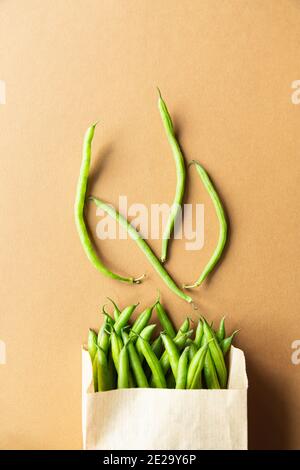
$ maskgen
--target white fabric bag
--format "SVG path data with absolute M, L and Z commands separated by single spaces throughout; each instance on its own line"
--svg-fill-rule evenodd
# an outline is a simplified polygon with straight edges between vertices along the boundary
M 243 449 L 247 449 L 247 393 L 248 383 L 245 364 L 245 359 L 243 351 L 232 346 L 229 355 L 229 367 L 228 390 L 208 390 L 138 389 L 125 389 L 94 393 L 92 382 L 92 370 L 90 358 L 88 352 L 83 349 L 82 358 L 82 383 L 83 443 L 84 449 L 121 450 L 160 450 Z

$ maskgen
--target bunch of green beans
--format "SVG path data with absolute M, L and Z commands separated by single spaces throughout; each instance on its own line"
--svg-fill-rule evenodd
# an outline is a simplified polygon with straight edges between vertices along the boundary
M 97 334 L 93 329 L 89 330 L 87 346 L 92 363 L 94 392 L 106 391 L 118 388 L 152 388 L 198 389 L 202 388 L 213 389 L 225 389 L 227 385 L 227 372 L 226 357 L 237 331 L 233 332 L 230 336 L 226 336 L 225 317 L 221 319 L 218 329 L 214 330 L 204 317 L 199 318 L 197 325 L 191 328 L 191 320 L 186 318 L 177 332 L 167 313 L 159 298 L 151 305 L 138 314 L 135 321 L 131 322 L 132 314 L 136 311 L 138 304 L 129 305 L 121 310 L 113 299 L 108 298 L 113 307 L 113 314 L 109 314 L 103 306 L 104 320 Z M 154 311 L 159 324 L 150 322 Z M 159 333 L 154 335 L 155 331 L 160 329 Z
M 161 258 L 156 255 L 147 242 L 134 227 L 130 224 L 126 218 L 110 205 L 101 199 L 93 196 L 86 197 L 91 159 L 91 153 L 92 143 L 95 131 L 96 123 L 89 127 L 85 134 L 83 146 L 82 160 L 77 187 L 74 209 L 75 221 L 80 240 L 87 257 L 96 269 L 109 278 L 132 284 L 139 284 L 145 276 L 134 277 L 113 272 L 104 263 L 97 253 L 87 227 L 84 215 L 85 206 L 87 199 L 91 201 L 122 226 L 136 243 L 150 263 L 171 291 L 188 303 L 192 303 L 192 298 L 182 289 L 190 289 L 200 286 L 205 279 L 212 271 L 221 258 L 227 239 L 227 222 L 225 212 L 219 196 L 213 184 L 206 171 L 201 164 L 195 161 L 191 162 L 195 167 L 213 203 L 219 223 L 219 235 L 218 242 L 213 253 L 198 279 L 193 284 L 185 284 L 180 288 L 162 264 L 167 260 L 169 252 L 168 248 L 170 238 L 174 230 L 176 220 L 181 211 L 186 187 L 186 164 L 176 134 L 171 116 L 158 88 L 158 107 L 163 125 L 174 159 L 176 171 L 176 185 L 174 197 L 170 213 L 167 219 L 162 238 Z

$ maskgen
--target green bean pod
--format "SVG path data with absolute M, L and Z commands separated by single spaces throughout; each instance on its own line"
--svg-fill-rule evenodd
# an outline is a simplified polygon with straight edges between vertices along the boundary
M 157 316 L 163 329 L 170 337 L 172 339 L 176 336 L 176 332 L 169 317 L 159 300 L 158 299 L 155 306 L 156 310 Z
M 97 351 L 97 334 L 91 329 L 89 329 L 88 336 L 88 351 L 92 362 L 92 364 Z
M 127 388 L 129 388 L 129 361 L 127 348 L 128 344 L 124 344 L 124 345 L 120 352 L 119 357 L 118 381 L 118 389 Z
M 218 219 L 219 223 L 219 237 L 217 245 L 211 257 L 198 279 L 194 284 L 190 285 L 185 285 L 184 288 L 193 288 L 201 285 L 201 284 L 206 278 L 214 268 L 221 256 L 225 246 L 227 239 L 227 223 L 225 213 L 220 199 L 208 175 L 203 167 L 196 161 L 190 162 L 195 165 L 198 173 L 205 187 L 213 202 Z
M 230 349 L 232 343 L 235 336 L 239 331 L 240 330 L 237 330 L 233 332 L 231 336 L 228 337 L 223 339 L 220 344 L 220 345 L 221 348 L 224 358 Z
M 115 367 L 117 372 L 119 372 L 119 357 L 121 350 L 123 347 L 123 343 L 121 339 L 116 333 L 115 331 L 112 331 L 111 336 L 111 348 L 113 360 Z
M 176 389 L 186 389 L 187 375 L 188 369 L 189 355 L 189 351 L 190 347 L 188 345 L 183 351 L 179 358 L 177 375 L 176 384 Z
M 82 160 L 78 182 L 77 187 L 74 209 L 75 220 L 76 226 L 81 243 L 86 255 L 95 268 L 107 277 L 129 283 L 139 283 L 141 279 L 135 279 L 131 277 L 125 277 L 118 274 L 114 273 L 105 266 L 98 256 L 89 235 L 84 218 L 84 210 L 87 186 L 90 166 L 91 158 L 91 147 L 95 129 L 97 122 L 87 129 L 84 139 Z
M 159 359 L 160 357 L 163 349 L 163 345 L 162 341 L 161 336 L 159 336 L 152 342 L 151 347 L 153 351 L 156 355 Z
M 196 354 L 198 350 L 197 346 L 196 346 L 195 342 L 193 342 L 190 344 L 189 351 L 189 362 L 191 362 L 193 358 Z
M 137 230 L 117 211 L 110 205 L 107 204 L 98 198 L 94 197 L 87 198 L 92 201 L 105 212 L 109 215 L 123 227 L 126 229 L 129 235 L 137 244 L 153 267 L 160 276 L 161 278 L 169 288 L 171 290 L 178 296 L 182 299 L 190 303 L 192 302 L 192 298 L 180 289 L 176 284 L 164 267 L 160 262 L 150 247 Z
M 203 336 L 203 323 L 201 319 L 199 319 L 196 330 L 195 334 L 195 338 L 194 342 L 198 349 L 199 349 L 201 345 L 201 341 Z
M 98 372 L 98 391 L 106 391 L 110 389 L 110 386 L 108 378 L 108 367 L 107 358 L 105 352 L 100 348 L 99 347 L 97 352 Z
M 135 321 L 131 328 L 131 330 L 129 334 L 130 339 L 135 342 L 142 331 L 148 324 L 151 318 L 154 305 L 153 306 L 146 308 L 138 317 Z
M 129 359 L 130 364 L 138 387 L 143 388 L 148 388 L 149 386 L 147 378 L 145 374 L 140 360 L 134 344 L 133 343 L 129 338 L 129 336 L 123 329 L 122 334 L 124 344 L 127 344 Z
M 112 303 L 112 304 L 114 308 L 114 312 L 113 313 L 115 321 L 118 320 L 119 316 L 120 316 L 121 312 L 117 305 L 114 301 L 114 300 L 109 297 L 106 298 Z
M 124 309 L 122 311 L 119 317 L 115 323 L 114 324 L 114 329 L 117 334 L 120 334 L 122 329 L 126 326 L 130 318 L 138 304 L 134 304 L 136 305 L 132 305 L 128 306 Z
M 92 366 L 93 382 L 94 392 L 98 392 L 98 360 L 97 351 L 92 362 Z
M 149 342 L 156 327 L 156 324 L 150 324 L 143 329 L 140 335 L 141 338 Z M 136 344 L 136 348 L 141 362 L 143 362 L 144 357 L 143 354 L 143 353 L 140 347 L 140 344 L 137 340 Z
M 166 333 L 162 333 L 161 335 L 164 346 L 168 356 L 172 372 L 175 378 L 175 380 L 177 379 L 177 375 L 178 365 L 180 355 L 179 354 L 178 349 L 175 343 Z
M 116 370 L 113 359 L 111 348 L 108 353 L 107 361 L 108 371 L 108 379 L 109 390 L 112 390 L 116 388 L 117 380 L 117 375 Z
M 106 315 L 104 321 L 99 331 L 97 341 L 98 346 L 106 353 L 108 352 L 110 341 L 110 335 L 108 332 L 111 326 L 108 315 L 107 317 Z
M 163 124 L 166 132 L 167 138 L 172 150 L 176 168 L 176 178 L 177 178 L 175 195 L 170 213 L 164 231 L 162 241 L 162 246 L 161 261 L 164 262 L 167 257 L 168 246 L 169 240 L 173 231 L 176 219 L 181 210 L 185 187 L 186 173 L 184 158 L 175 134 L 172 120 L 165 103 L 162 97 L 159 89 L 158 88 L 159 95 L 158 106 Z
M 205 345 L 201 347 L 193 358 L 189 366 L 187 376 L 187 389 L 196 389 L 201 388 L 201 375 L 204 364 L 206 353 L 208 349 L 208 344 L 205 344 Z
M 180 334 L 175 337 L 173 341 L 179 351 L 181 351 L 184 347 L 188 338 L 188 337 L 192 335 L 193 330 L 191 330 L 186 333 Z M 166 374 L 170 366 L 170 363 L 169 356 L 166 349 L 160 359 L 160 363 L 164 373 Z
M 211 356 L 211 355 L 209 348 L 206 354 L 204 365 L 204 376 L 206 384 L 208 389 L 220 389 L 220 386 L 215 366 Z
M 224 339 L 226 335 L 225 322 L 225 315 L 221 320 L 219 326 L 219 327 L 216 333 L 216 337 L 219 343 Z
M 155 354 L 151 348 L 149 342 L 139 337 L 137 341 L 142 352 L 152 372 L 153 382 L 155 388 L 166 388 L 167 387 L 165 376 L 162 369 L 159 361 Z
M 176 382 L 172 371 L 170 370 L 167 375 L 166 377 L 167 387 L 169 389 L 174 389 L 176 386 Z
M 219 345 L 215 335 L 208 323 L 203 319 L 204 334 L 207 342 L 209 343 L 209 349 L 211 353 L 212 358 L 215 365 L 219 381 L 221 388 L 226 388 L 227 380 L 227 371 L 222 351 Z

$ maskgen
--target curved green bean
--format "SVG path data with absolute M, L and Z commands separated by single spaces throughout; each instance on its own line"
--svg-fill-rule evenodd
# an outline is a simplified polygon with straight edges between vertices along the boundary
M 108 377 L 109 377 L 108 370 L 107 358 L 105 353 L 102 349 L 98 347 L 98 350 L 96 355 L 98 364 L 98 374 L 97 379 L 98 391 L 106 391 L 110 389 L 110 385 Z
M 187 346 L 183 351 L 179 359 L 178 366 L 176 384 L 176 389 L 186 389 L 187 374 L 188 370 L 189 352 L 189 346 Z
M 226 335 L 225 322 L 225 315 L 221 320 L 219 326 L 219 327 L 216 333 L 216 337 L 219 343 L 224 339 Z
M 127 348 L 128 344 L 124 344 L 124 345 L 121 350 L 119 356 L 118 382 L 117 385 L 118 385 L 118 389 L 127 388 L 129 388 L 129 361 Z
M 232 343 L 235 336 L 239 331 L 240 330 L 235 330 L 232 334 L 232 335 L 228 337 L 223 339 L 220 343 L 220 346 L 223 353 L 223 356 L 227 356 L 226 355 L 230 349 Z
M 107 297 L 107 298 L 112 304 L 114 308 L 114 312 L 113 313 L 115 322 L 117 319 L 118 321 L 119 315 L 120 317 L 121 312 L 119 308 L 115 302 L 114 301 L 114 300 L 109 297 Z
M 167 257 L 168 245 L 171 234 L 173 230 L 176 219 L 181 209 L 181 206 L 184 194 L 186 174 L 184 159 L 178 142 L 176 138 L 172 121 L 166 105 L 162 98 L 160 90 L 158 88 L 159 97 L 158 102 L 158 106 L 164 127 L 166 132 L 167 138 L 171 147 L 176 167 L 176 175 L 177 179 L 175 195 L 170 213 L 164 230 L 162 242 L 162 246 L 161 261 L 164 262 Z
M 129 283 L 140 283 L 140 278 L 135 279 L 131 277 L 125 277 L 113 272 L 105 266 L 98 256 L 94 248 L 87 229 L 84 217 L 84 209 L 88 179 L 91 157 L 91 147 L 95 129 L 97 122 L 87 129 L 84 139 L 82 160 L 76 194 L 75 205 L 74 207 L 75 221 L 80 240 L 87 257 L 96 269 L 108 277 Z
M 219 237 L 217 245 L 212 256 L 198 279 L 194 284 L 190 285 L 184 285 L 184 288 L 192 288 L 200 286 L 203 281 L 205 280 L 208 275 L 214 268 L 221 256 L 227 240 L 227 223 L 225 213 L 220 199 L 207 173 L 203 167 L 196 161 L 192 161 L 191 163 L 196 165 L 196 168 L 205 187 L 211 198 L 215 208 L 219 223 Z
M 93 361 L 97 351 L 97 335 L 94 330 L 90 329 L 89 328 L 88 337 L 88 350 L 92 363 Z
M 137 343 L 139 345 L 144 357 L 150 368 L 152 372 L 153 382 L 155 388 L 166 388 L 167 386 L 165 376 L 162 369 L 159 361 L 157 357 L 153 351 L 148 341 L 144 340 L 143 338 L 139 337 Z
M 152 324 L 148 325 L 144 328 L 139 336 L 143 339 L 150 341 L 151 338 L 154 331 L 156 327 L 156 324 Z M 136 348 L 141 362 L 143 362 L 144 357 L 142 351 L 140 347 L 140 344 L 137 340 L 136 344 Z
M 209 348 L 217 373 L 219 381 L 221 388 L 226 388 L 227 380 L 227 370 L 224 359 L 222 350 L 219 345 L 215 335 L 212 329 L 208 324 L 204 318 L 203 321 L 203 325 L 205 338 Z
M 161 333 L 162 340 L 169 359 L 169 361 L 171 368 L 171 369 L 176 381 L 177 377 L 178 365 L 180 356 L 178 350 L 178 349 L 175 343 L 168 334 L 164 333 Z
M 133 343 L 130 339 L 128 334 L 123 330 L 122 333 L 122 337 L 125 345 L 126 344 L 127 344 L 129 359 L 131 367 L 138 387 L 143 388 L 148 388 L 149 386 L 148 381 L 143 369 L 139 356 Z
M 211 356 L 210 350 L 208 348 L 205 358 L 203 372 L 204 370 L 204 376 L 206 383 L 208 389 L 220 389 L 220 386 L 215 366 Z
M 152 306 L 145 309 L 137 318 L 133 324 L 131 328 L 131 330 L 129 334 L 129 338 L 135 343 L 138 337 L 138 336 L 147 325 L 149 322 L 151 318 L 153 309 L 155 304 L 152 305 Z
M 172 323 L 167 313 L 162 305 L 158 299 L 155 306 L 156 310 L 157 316 L 163 329 L 172 339 L 176 336 L 176 332 Z
M 131 238 L 135 241 L 139 247 L 143 252 L 153 267 L 158 273 L 169 288 L 177 295 L 182 299 L 190 303 L 192 302 L 192 298 L 185 293 L 178 287 L 165 269 L 155 255 L 147 243 L 130 223 L 118 212 L 110 205 L 107 204 L 98 198 L 94 197 L 89 197 L 95 204 L 103 210 L 115 220 L 122 226 L 126 229 Z
M 208 345 L 207 343 L 199 349 L 196 354 L 191 361 L 188 369 L 187 380 L 187 389 L 194 389 L 201 388 L 201 375 L 204 364 L 206 353 L 208 349 Z
M 130 318 L 138 304 L 134 304 L 126 307 L 123 309 L 120 315 L 114 324 L 114 329 L 117 334 L 120 334 L 122 329 L 126 326 Z

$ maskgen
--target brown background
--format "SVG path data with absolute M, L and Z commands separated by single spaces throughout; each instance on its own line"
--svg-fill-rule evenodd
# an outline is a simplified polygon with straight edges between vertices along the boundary
M 136 275 L 146 271 L 149 277 L 143 285 L 131 287 L 103 278 L 88 262 L 80 245 L 73 221 L 73 201 L 80 163 L 83 132 L 93 120 L 100 119 L 94 142 L 91 191 L 116 204 L 119 194 L 128 195 L 129 203 L 171 203 L 175 184 L 174 165 L 157 110 L 156 84 L 160 86 L 174 119 L 187 160 L 199 159 L 208 169 L 225 201 L 231 224 L 230 244 L 221 266 L 204 286 L 194 294 L 202 312 L 216 321 L 226 312 L 229 328 L 242 328 L 237 342 L 246 352 L 249 377 L 249 444 L 251 448 L 300 448 L 300 368 L 291 364 L 291 342 L 299 337 L 299 190 L 300 108 L 291 103 L 291 82 L 300 78 L 300 2 L 296 0 L 180 0 L 50 0 L 1 0 L 0 5 L 0 78 L 7 83 L 7 104 L 0 107 L 1 149 L 0 194 L 1 228 L 0 337 L 7 346 L 7 364 L 0 367 L 0 448 L 33 449 L 81 448 L 81 366 L 80 345 L 85 340 L 88 326 L 98 326 L 100 319 L 99 308 L 108 294 L 123 304 L 140 300 L 143 307 L 153 301 L 158 287 L 177 325 L 185 314 L 196 316 L 192 308 L 168 291 L 132 241 L 97 242 L 103 259 L 120 272 Z M 213 208 L 195 172 L 191 171 L 187 201 L 205 203 L 205 248 L 199 252 L 185 252 L 183 242 L 172 243 L 171 260 L 167 266 L 179 282 L 195 280 L 217 241 L 218 227 Z M 95 230 L 96 218 L 93 209 L 88 216 L 90 226 Z M 160 252 L 160 240 L 153 240 L 152 247 Z

